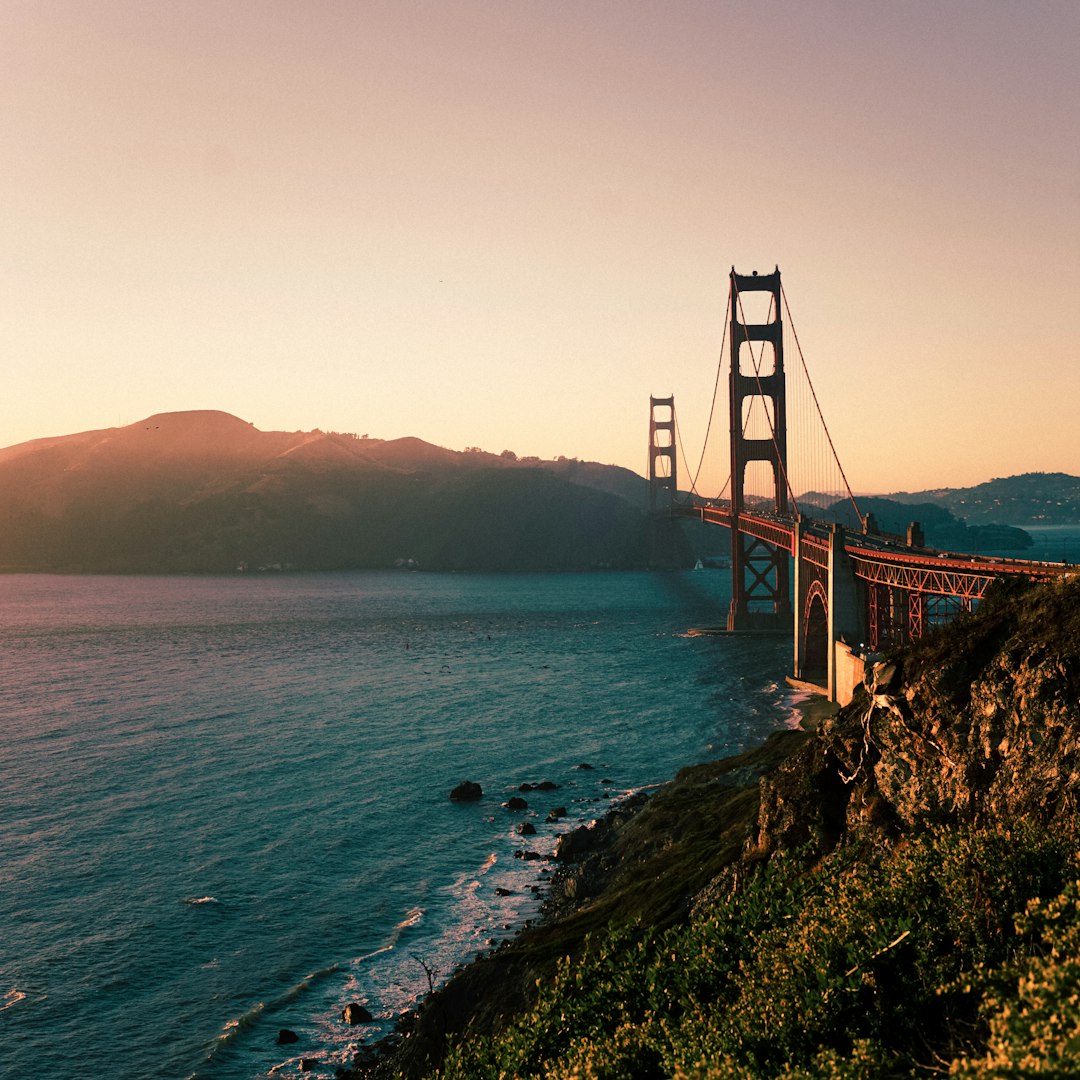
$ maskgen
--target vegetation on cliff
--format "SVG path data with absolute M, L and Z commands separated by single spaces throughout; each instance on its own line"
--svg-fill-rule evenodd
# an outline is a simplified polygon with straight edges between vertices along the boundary
M 877 666 L 852 704 L 811 734 L 790 734 L 745 757 L 688 770 L 640 810 L 603 826 L 593 843 L 568 843 L 568 861 L 553 891 L 555 909 L 571 911 L 467 969 L 427 1003 L 389 1066 L 413 1076 L 567 1078 L 899 1077 L 947 1074 L 970 1078 L 1080 1074 L 1080 841 L 1076 805 L 1080 784 L 1080 579 L 1036 588 L 1002 590 L 977 612 Z M 505 994 L 509 971 L 518 994 Z

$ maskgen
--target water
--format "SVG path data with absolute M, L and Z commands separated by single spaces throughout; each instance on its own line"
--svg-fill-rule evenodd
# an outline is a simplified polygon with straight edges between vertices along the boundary
M 1024 530 L 1031 536 L 1034 542 L 1033 546 L 1022 553 L 1018 553 L 1020 557 L 1043 561 L 1080 563 L 1080 524 L 1075 525 L 1023 526 Z
M 679 574 L 453 575 L 374 573 L 218 578 L 1 577 L 0 582 L 0 724 L 0 1027 L 2 1075 L 249 1080 L 313 1055 L 324 1078 L 426 989 L 425 965 L 441 977 L 535 913 L 546 866 L 513 858 L 515 848 L 551 851 L 558 831 L 603 813 L 608 799 L 668 779 L 680 765 L 743 749 L 792 719 L 782 681 L 790 646 L 780 640 L 684 636 L 688 626 L 716 623 L 727 604 L 728 574 L 709 571 Z M 499 805 L 523 782 L 547 779 L 562 785 L 517 815 Z M 484 785 L 481 804 L 451 805 L 446 793 L 464 778 Z M 339 1020 L 345 1002 L 365 1002 L 377 1022 L 350 1028 Z M 301 1035 L 293 1047 L 274 1044 L 283 1026 Z M 546 812 L 566 805 L 567 823 L 546 825 Z M 537 824 L 536 838 L 515 834 L 523 815 Z

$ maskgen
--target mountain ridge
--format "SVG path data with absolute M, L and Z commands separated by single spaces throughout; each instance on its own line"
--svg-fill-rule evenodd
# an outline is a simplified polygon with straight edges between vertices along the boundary
M 182 572 L 235 570 L 239 565 L 321 569 L 386 567 L 402 561 L 442 569 L 548 569 L 603 565 L 632 566 L 647 563 L 644 522 L 646 480 L 620 467 L 563 458 L 552 462 L 476 450 L 453 451 L 412 436 L 388 440 L 324 431 L 268 432 L 218 409 L 156 414 L 129 425 L 36 440 L 0 450 L 0 567 L 9 570 L 56 570 L 98 572 Z M 494 551 L 488 539 L 498 531 L 504 548 Z

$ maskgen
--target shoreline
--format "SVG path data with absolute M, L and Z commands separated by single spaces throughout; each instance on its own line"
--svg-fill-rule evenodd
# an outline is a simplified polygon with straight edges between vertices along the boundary
M 433 987 L 426 998 L 393 1020 L 393 1031 L 357 1051 L 352 1065 L 339 1073 L 341 1080 L 387 1080 L 400 1074 L 420 1078 L 438 1067 L 449 1041 L 467 1030 L 494 1030 L 506 1018 L 527 1007 L 538 978 L 543 979 L 558 961 L 625 905 L 647 919 L 657 914 L 661 926 L 690 910 L 680 899 L 655 911 L 632 895 L 648 878 L 640 871 L 685 837 L 679 821 L 651 813 L 656 806 L 688 813 L 685 802 L 715 797 L 717 787 L 722 791 L 720 816 L 729 818 L 720 831 L 722 855 L 717 866 L 704 867 L 700 877 L 710 879 L 741 857 L 759 806 L 759 781 L 804 745 L 825 719 L 835 714 L 838 707 L 821 696 L 791 689 L 785 708 L 798 717 L 796 725 L 776 728 L 762 743 L 740 753 L 682 768 L 670 779 L 624 797 L 589 825 L 582 825 L 561 834 L 546 864 L 553 867 L 537 914 L 492 948 L 462 965 L 442 985 Z M 665 820 L 648 822 L 652 815 Z

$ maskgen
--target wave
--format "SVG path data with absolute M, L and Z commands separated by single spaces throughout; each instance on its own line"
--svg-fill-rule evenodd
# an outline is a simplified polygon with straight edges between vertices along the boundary
M 212 1060 L 222 1048 L 228 1045 L 246 1029 L 252 1026 L 266 1013 L 271 1013 L 294 1001 L 322 979 L 338 971 L 341 967 L 337 962 L 308 975 L 268 1003 L 259 1001 L 238 1017 L 227 1021 L 222 1032 L 213 1040 L 207 1053 L 206 1061 Z
M 204 896 L 202 897 L 190 897 L 185 899 L 184 903 L 191 905 L 213 904 L 217 904 L 220 902 L 214 896 Z
M 27 994 L 15 988 L 11 988 L 0 1000 L 4 1003 L 0 1005 L 0 1012 L 4 1011 L 26 998 Z

